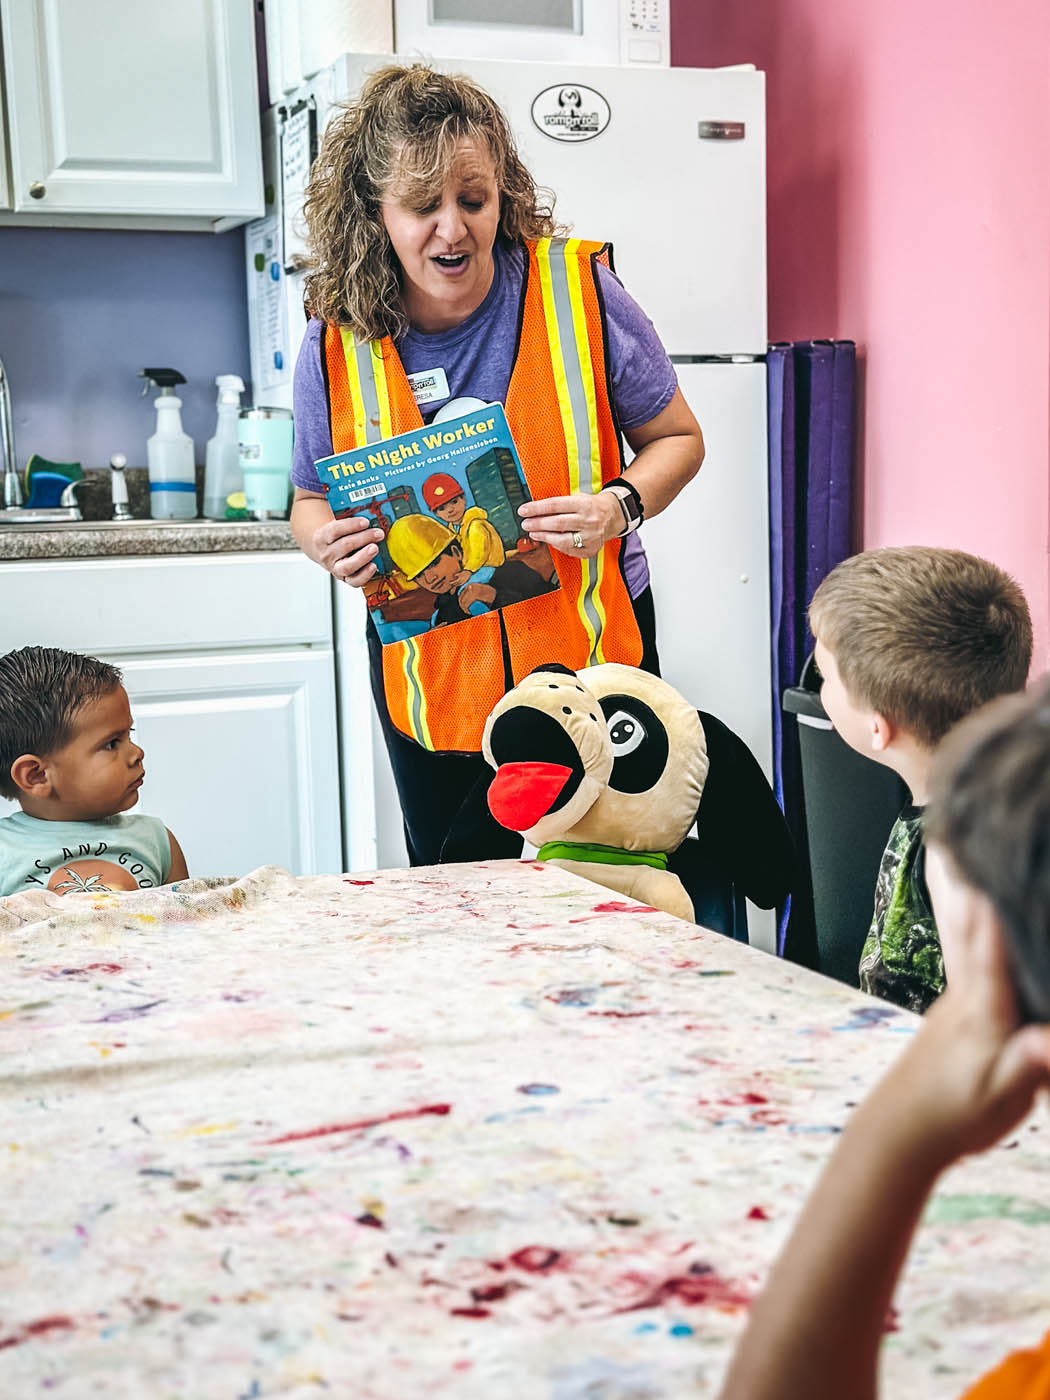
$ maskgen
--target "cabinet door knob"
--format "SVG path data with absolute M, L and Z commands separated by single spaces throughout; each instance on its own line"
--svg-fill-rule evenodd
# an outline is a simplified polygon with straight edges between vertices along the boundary
M 29 187 L 29 196 L 37 200 L 44 198 L 46 194 L 46 187 L 44 183 L 39 181 L 34 181 Z

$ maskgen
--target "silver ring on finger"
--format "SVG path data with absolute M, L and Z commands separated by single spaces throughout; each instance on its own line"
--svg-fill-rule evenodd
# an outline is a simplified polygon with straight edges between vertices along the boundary
M 572 531 L 572 542 L 575 549 L 583 549 L 583 539 L 581 534 L 578 530 Z

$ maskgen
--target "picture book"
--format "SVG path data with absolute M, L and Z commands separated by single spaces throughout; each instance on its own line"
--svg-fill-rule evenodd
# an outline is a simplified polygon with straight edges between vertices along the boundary
M 560 586 L 549 548 L 527 538 L 516 510 L 531 498 L 502 405 L 493 404 L 363 447 L 322 459 L 315 464 L 335 517 L 361 516 L 383 531 L 374 573 L 362 590 L 382 643 L 389 644 L 557 590 Z

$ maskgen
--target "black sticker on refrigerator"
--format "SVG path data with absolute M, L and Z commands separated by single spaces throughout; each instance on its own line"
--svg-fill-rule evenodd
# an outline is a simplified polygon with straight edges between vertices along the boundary
M 609 104 L 599 92 L 584 85 L 570 84 L 549 87 L 538 94 L 532 103 L 531 112 L 533 122 L 542 133 L 555 140 L 576 143 L 592 139 L 602 133 L 609 124 L 611 114 Z

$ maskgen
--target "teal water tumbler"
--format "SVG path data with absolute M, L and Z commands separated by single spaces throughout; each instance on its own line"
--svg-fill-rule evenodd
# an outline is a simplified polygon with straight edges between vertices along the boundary
M 284 519 L 288 516 L 293 443 L 293 423 L 291 409 L 260 406 L 241 409 L 238 422 L 239 461 L 243 471 L 246 508 L 257 519 Z

